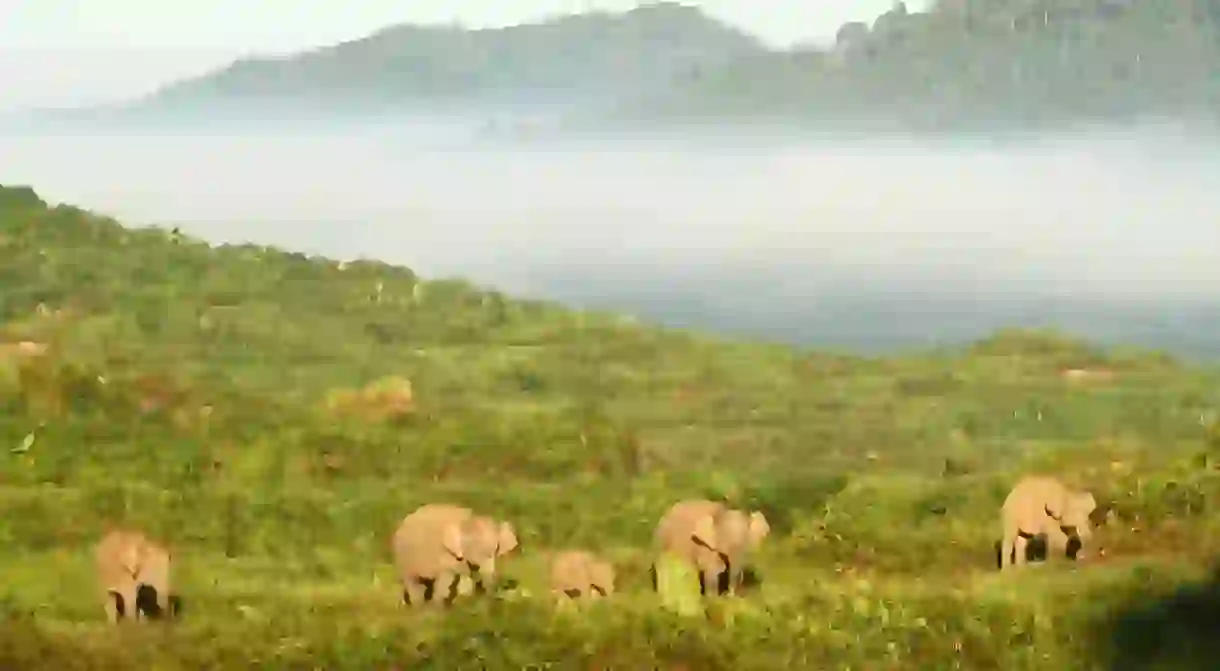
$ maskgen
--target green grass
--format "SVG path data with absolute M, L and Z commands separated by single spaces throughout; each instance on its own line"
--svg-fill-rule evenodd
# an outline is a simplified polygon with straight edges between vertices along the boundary
M 365 262 L 345 265 L 251 246 L 214 248 L 155 229 L 131 229 L 72 207 L 47 208 L 30 190 L 0 189 L 0 340 L 49 342 L 45 358 L 0 358 L 0 446 L 16 448 L 33 432 L 30 450 L 0 453 L 0 668 L 259 668 L 1110 669 L 1118 658 L 1142 668 L 1212 668 L 1206 623 L 1220 603 L 1207 569 L 1219 551 L 1220 370 L 1184 366 L 1156 352 L 1100 350 L 1061 334 L 1008 331 L 961 350 L 878 359 L 740 343 L 507 297 L 454 280 L 422 280 L 406 269 Z M 398 520 L 421 502 L 462 502 L 514 521 L 523 549 L 502 567 L 516 587 L 433 614 L 403 610 L 390 566 L 389 537 Z M 774 530 L 756 564 L 761 584 L 736 600 L 716 599 L 696 618 L 668 612 L 648 587 L 649 542 L 655 521 L 674 500 L 709 495 L 765 510 Z M 1051 563 L 1008 576 L 993 570 L 999 504 L 1017 476 L 1052 471 L 1112 502 L 1114 515 L 1096 539 L 1106 554 L 1085 564 Z M 176 579 L 187 607 L 184 619 L 165 627 L 107 628 L 90 571 L 89 548 L 112 522 L 134 525 L 166 540 L 177 552 Z M 557 612 L 545 591 L 545 552 L 582 546 L 616 558 L 621 592 L 605 602 Z M 326 409 L 328 393 L 362 387 L 392 374 L 412 380 L 415 412 L 383 420 Z M 1072 385 L 1059 374 L 1068 367 L 1103 367 L 1116 372 L 1111 381 Z

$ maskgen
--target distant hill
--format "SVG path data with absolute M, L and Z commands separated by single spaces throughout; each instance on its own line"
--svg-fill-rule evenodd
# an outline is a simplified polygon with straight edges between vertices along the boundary
M 171 83 L 145 97 L 113 108 L 49 112 L 45 118 L 126 121 L 136 124 L 269 120 L 357 121 L 427 115 L 455 120 L 485 136 L 542 138 L 549 130 L 577 136 L 579 132 L 736 126 L 751 135 L 771 127 L 875 131 L 887 129 L 928 132 L 1029 130 L 1170 119 L 1214 132 L 1220 100 L 1220 7 L 1215 0 L 1140 2 L 1132 0 L 940 0 L 925 12 L 910 11 L 902 1 L 870 22 L 854 21 L 840 27 L 833 45 L 776 50 L 688 5 L 666 1 L 619 13 L 591 12 L 499 29 L 399 25 L 353 41 L 281 57 L 249 57 L 199 77 Z
M 719 122 L 764 120 L 819 126 L 917 129 L 923 131 L 1012 128 L 1037 129 L 1068 124 L 1172 118 L 1212 121 L 1220 105 L 1220 3 L 1206 0 L 1139 2 L 1132 0 L 940 0 L 928 12 L 910 12 L 902 2 L 870 23 L 852 22 L 840 27 L 833 47 L 754 55 L 688 80 L 672 93 L 620 109 L 620 119 L 654 127 L 664 118 L 685 124 L 700 118 Z
M 289 116 L 369 115 L 437 111 L 470 106 L 565 107 L 636 97 L 670 86 L 677 76 L 702 69 L 714 68 L 739 57 L 764 52 L 764 47 L 753 37 L 709 17 L 697 7 L 663 1 L 621 13 L 591 12 L 554 18 L 542 22 L 495 29 L 402 25 L 390 27 L 363 38 L 284 57 L 243 58 L 220 70 L 173 83 L 116 111 L 190 116 L 221 111 Z

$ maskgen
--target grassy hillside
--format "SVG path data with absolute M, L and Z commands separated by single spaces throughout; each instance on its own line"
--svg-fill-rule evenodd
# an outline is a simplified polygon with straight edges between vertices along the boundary
M 1156 353 L 1099 350 L 1056 333 L 1004 332 L 962 350 L 896 358 L 863 358 L 731 342 L 508 297 L 452 280 L 422 280 L 408 270 L 370 262 L 344 264 L 251 246 L 210 246 L 163 229 L 134 229 L 72 207 L 47 208 L 30 189 L 7 188 L 0 198 L 0 446 L 0 593 L 0 668 L 352 668 L 620 668 L 717 669 L 837 668 L 1103 669 L 1116 653 L 1144 668 L 1155 654 L 1210 662 L 1205 620 L 1206 566 L 1220 547 L 1214 508 L 1220 489 L 1220 371 L 1187 368 Z M 515 522 L 525 550 L 503 567 L 516 588 L 435 617 L 399 609 L 387 543 L 395 523 L 418 503 L 445 499 L 482 507 Z M 774 531 L 756 565 L 762 583 L 739 601 L 712 604 L 703 619 L 661 611 L 647 587 L 648 544 L 655 520 L 674 500 L 693 495 L 715 496 L 766 510 Z M 1093 490 L 1113 514 L 1098 536 L 1106 555 L 1083 565 L 1047 564 L 1015 576 L 994 573 L 999 504 L 1017 474 L 1044 468 Z M 170 627 L 116 632 L 105 627 L 89 569 L 89 547 L 109 523 L 137 524 L 175 547 L 187 617 Z M 543 551 L 579 545 L 614 556 L 623 593 L 579 616 L 557 615 L 543 598 Z M 1062 374 L 1075 367 L 1102 373 L 1083 380 Z

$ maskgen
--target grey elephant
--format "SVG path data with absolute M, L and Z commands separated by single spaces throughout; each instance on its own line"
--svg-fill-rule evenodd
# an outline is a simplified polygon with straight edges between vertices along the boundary
M 658 523 L 654 536 L 658 550 L 689 562 L 699 571 L 700 593 L 706 595 L 711 588 L 718 594 L 725 590 L 734 595 L 741 584 L 743 572 L 749 554 L 757 549 L 771 529 L 763 513 L 759 511 L 748 512 L 731 508 L 722 503 L 700 499 L 682 501 L 673 505 Z M 722 585 L 721 578 L 726 578 L 727 585 Z M 653 572 L 655 578 L 656 567 L 654 563 Z
M 556 554 L 551 561 L 550 579 L 551 589 L 555 596 L 576 598 L 586 596 L 595 598 L 610 596 L 614 591 L 616 573 L 613 564 L 591 552 L 580 550 L 568 550 Z
M 458 582 L 463 575 L 470 575 L 480 589 L 486 589 L 495 578 L 496 560 L 518 547 L 518 541 L 514 528 L 510 523 L 475 514 L 470 508 L 449 504 L 427 504 L 408 515 L 401 522 L 393 535 L 392 548 L 396 567 L 402 583 L 404 602 L 409 606 L 441 601 L 450 602 L 457 596 Z
M 1091 539 L 1091 516 L 1097 508 L 1096 500 L 1090 492 L 1072 490 L 1056 478 L 1048 476 L 1027 476 L 1018 482 L 1005 500 L 1001 512 L 1002 523 L 1001 570 L 1026 563 L 1029 541 L 1036 536 L 1045 534 L 1049 548 L 1068 548 L 1072 536 L 1076 538 L 1080 547 Z M 1078 547 L 1077 557 L 1082 554 Z
M 160 619 L 166 616 L 178 616 L 182 609 L 180 596 L 171 593 L 170 581 L 172 560 L 169 550 L 137 531 L 118 529 L 104 535 L 95 548 L 95 566 L 104 601 L 104 606 L 109 622 L 116 623 L 130 614 L 134 619 Z

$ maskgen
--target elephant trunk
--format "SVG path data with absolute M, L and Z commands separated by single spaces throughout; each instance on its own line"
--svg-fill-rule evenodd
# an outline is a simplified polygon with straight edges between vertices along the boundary
M 472 578 L 486 590 L 490 590 L 494 585 L 496 578 L 496 560 L 493 558 L 478 564 L 467 562 Z

